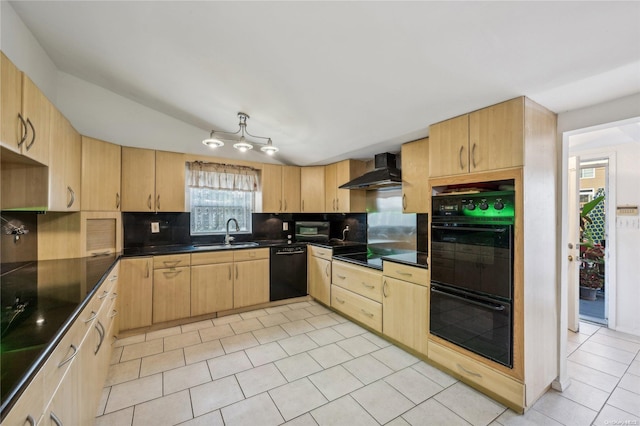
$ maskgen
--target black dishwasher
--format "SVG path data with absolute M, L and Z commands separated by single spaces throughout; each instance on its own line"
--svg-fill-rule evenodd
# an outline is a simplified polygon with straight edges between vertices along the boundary
M 307 286 L 307 249 L 306 244 L 291 244 L 293 245 L 271 247 L 270 258 L 270 301 L 273 301 L 304 296 L 308 295 Z

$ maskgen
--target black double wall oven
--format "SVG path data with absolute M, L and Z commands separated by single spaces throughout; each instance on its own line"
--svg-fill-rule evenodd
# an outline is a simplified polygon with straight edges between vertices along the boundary
M 468 194 L 440 195 L 432 198 L 431 255 L 430 333 L 508 367 L 513 368 L 513 299 L 514 191 L 498 191 Z

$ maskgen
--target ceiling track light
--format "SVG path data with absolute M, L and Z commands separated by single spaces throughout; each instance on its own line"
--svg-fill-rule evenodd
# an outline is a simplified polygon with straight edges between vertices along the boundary
M 246 152 L 253 149 L 255 144 L 260 146 L 260 150 L 268 155 L 272 155 L 280 150 L 277 147 L 273 146 L 271 138 L 253 135 L 246 130 L 247 123 L 247 119 L 250 118 L 248 114 L 242 112 L 238 112 L 239 122 L 239 129 L 235 132 L 227 132 L 211 130 L 209 138 L 203 140 L 202 143 L 211 148 L 216 148 L 224 146 L 224 140 L 236 142 L 232 146 L 242 152 Z M 250 137 L 256 139 L 262 139 L 267 141 L 266 143 L 256 142 L 250 142 L 245 138 L 245 134 Z M 221 137 L 220 135 L 237 135 L 240 134 L 240 139 L 228 138 Z

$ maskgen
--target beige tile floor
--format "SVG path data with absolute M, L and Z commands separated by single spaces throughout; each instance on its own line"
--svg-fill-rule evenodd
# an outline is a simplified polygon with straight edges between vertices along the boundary
M 640 338 L 582 322 L 580 333 L 570 333 L 568 345 L 568 363 L 572 384 L 565 392 L 548 391 L 525 415 L 520 415 L 342 317 L 311 301 L 257 310 L 128 337 L 116 342 L 95 425 L 279 425 L 459 425 L 640 425 Z

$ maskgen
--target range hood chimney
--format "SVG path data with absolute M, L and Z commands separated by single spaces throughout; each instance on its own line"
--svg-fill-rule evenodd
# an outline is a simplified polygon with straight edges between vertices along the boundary
M 340 186 L 341 189 L 350 189 L 371 190 L 392 187 L 397 187 L 401 185 L 401 172 L 396 166 L 396 155 L 389 153 L 383 153 L 375 155 L 374 160 L 375 169 Z

